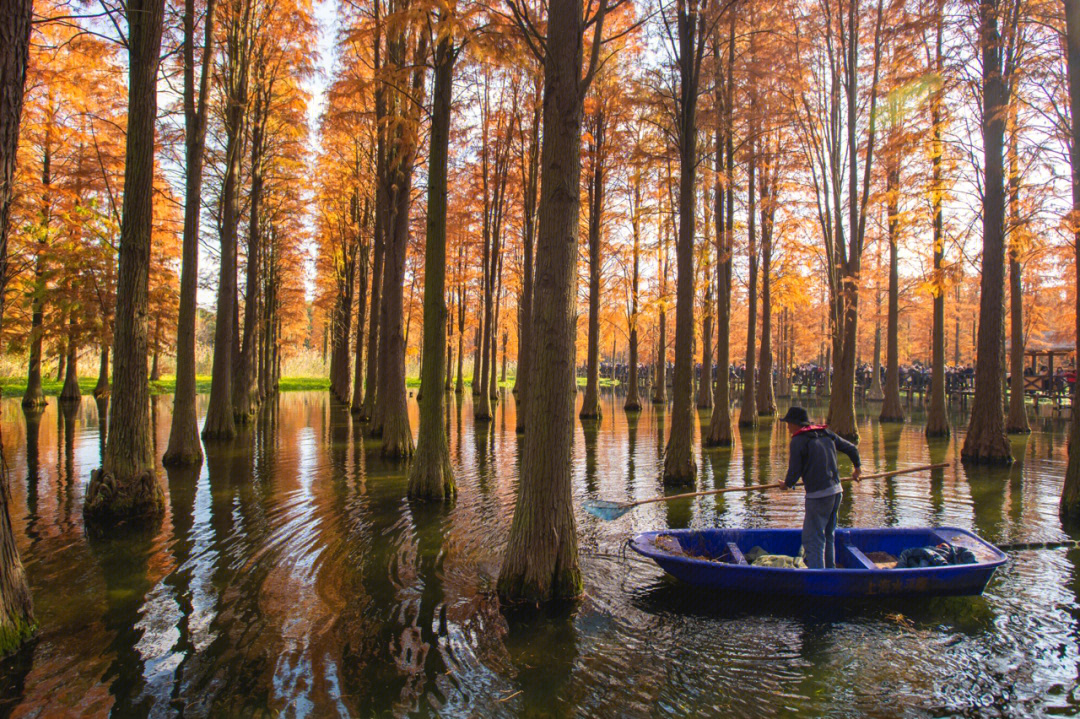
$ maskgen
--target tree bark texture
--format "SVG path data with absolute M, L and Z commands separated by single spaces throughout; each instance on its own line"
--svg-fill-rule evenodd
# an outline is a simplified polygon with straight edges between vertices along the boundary
M 596 38 L 589 72 L 581 78 L 584 22 L 582 4 L 573 0 L 550 0 L 548 37 L 559 41 L 547 43 L 543 105 L 543 129 L 537 258 L 534 291 L 534 365 L 530 370 L 530 387 L 522 455 L 520 485 L 508 543 L 498 583 L 499 595 L 508 602 L 536 602 L 580 596 L 583 586 L 578 559 L 577 535 L 571 494 L 576 316 L 575 286 L 580 214 L 580 164 L 582 109 L 587 85 L 596 64 L 605 5 L 602 0 L 595 21 Z
M 156 477 L 149 409 L 147 300 L 153 219 L 153 186 L 157 105 L 157 82 L 164 14 L 164 0 L 134 0 L 126 6 L 129 29 L 129 103 L 115 326 L 115 375 L 112 416 L 102 468 L 92 473 L 84 508 L 85 520 L 106 527 L 123 520 L 160 515 L 164 510 L 164 496 Z
M 1002 76 L 1001 40 L 995 3 L 987 1 L 979 5 L 979 32 L 982 60 L 983 208 L 983 250 L 975 386 L 970 423 L 961 453 L 962 460 L 970 462 L 1007 464 L 1012 462 L 1011 448 L 1005 429 L 1002 379 L 1004 372 L 1001 347 L 1004 286 L 1004 212 L 1006 203 L 1003 160 L 1006 100 L 1005 82 Z
M 1071 134 L 1073 138 L 1080 137 L 1080 0 L 1063 0 L 1065 13 L 1066 29 L 1065 48 L 1067 64 Z M 1080 517 L 1080 413 L 1073 411 L 1071 415 L 1067 465 L 1059 510 L 1063 517 L 1074 519 Z M 1070 225 L 1076 244 L 1075 280 L 1080 288 L 1080 143 L 1072 142 L 1070 146 L 1071 196 L 1072 207 Z M 1076 309 L 1077 337 L 1080 344 L 1080 291 L 1076 296 Z
M 930 101 L 931 127 L 931 198 L 933 233 L 933 266 L 936 289 L 933 299 L 932 344 L 932 374 L 929 403 L 927 409 L 927 424 L 925 430 L 927 437 L 948 437 L 950 433 L 946 408 L 945 365 L 945 318 L 944 245 L 943 196 L 945 190 L 943 174 L 943 90 L 939 87 L 933 94 Z M 935 68 L 939 75 L 944 72 L 943 35 L 944 21 L 944 0 L 939 0 L 935 12 Z
M 238 310 L 237 283 L 237 238 L 240 215 L 238 194 L 240 181 L 242 140 L 245 113 L 248 103 L 248 67 L 250 51 L 250 3 L 246 0 L 233 0 L 236 4 L 231 13 L 225 31 L 225 74 L 223 91 L 225 98 L 225 172 L 223 181 L 221 245 L 213 362 L 209 402 L 202 433 L 203 439 L 232 439 L 236 433 L 233 396 Z
M 8 242 L 11 206 L 29 50 L 32 14 L 32 0 L 7 0 L 0 4 L 0 322 L 2 320 L 7 283 L 10 278 L 8 263 Z M 36 627 L 30 593 L 15 541 L 9 507 L 11 495 L 7 467 L 0 441 L 0 658 L 18 649 L 33 634 Z
M 606 124 L 603 98 L 597 96 L 593 113 L 586 121 L 592 140 L 586 143 L 591 162 L 591 172 L 587 181 L 587 195 L 589 212 L 588 229 L 589 273 L 589 301 L 586 382 L 582 405 L 579 414 L 580 419 L 598 419 L 602 416 L 599 395 L 599 372 L 601 256 L 601 225 L 604 197 L 606 146 L 605 138 Z
M 897 198 L 899 182 L 899 171 L 894 164 L 886 169 L 887 220 L 889 251 L 889 277 L 886 355 L 886 377 L 883 402 L 878 421 L 887 422 L 903 422 L 905 417 L 900 395 L 899 382 L 899 325 L 898 222 L 899 208 Z
M 425 398 L 420 405 L 420 423 L 416 454 L 410 467 L 408 493 L 411 499 L 443 500 L 452 498 L 457 492 L 450 462 L 445 414 L 445 394 L 442 390 L 445 379 L 446 309 L 445 292 L 446 267 L 447 169 L 451 112 L 453 69 L 456 52 L 449 32 L 441 29 L 447 18 L 440 13 L 440 38 L 436 46 L 429 165 L 424 287 L 424 358 L 421 373 L 421 390 Z
M 675 355 L 671 427 L 664 459 L 664 485 L 692 485 L 696 478 L 697 467 L 693 446 L 694 413 L 693 382 L 694 298 L 694 243 L 696 212 L 697 112 L 701 63 L 704 47 L 705 19 L 695 0 L 679 4 L 676 28 L 678 39 L 679 97 L 676 103 L 680 168 L 678 201 L 679 219 L 676 255 L 677 266 Z
M 1031 432 L 1026 410 L 1024 383 L 1024 336 L 1021 256 L 1023 249 L 1022 243 L 1023 225 L 1020 215 L 1020 172 L 1018 150 L 1018 129 L 1016 125 L 1016 99 L 1010 101 L 1009 176 L 1009 233 L 1010 239 L 1008 251 L 1010 302 L 1010 383 L 1006 424 L 1006 431 L 1011 434 L 1026 434 Z
M 713 410 L 708 431 L 701 441 L 705 447 L 726 447 L 732 444 L 732 425 L 730 409 L 730 323 L 732 268 L 732 241 L 734 234 L 734 190 L 732 180 L 734 173 L 733 100 L 733 72 L 735 53 L 737 13 L 731 12 L 727 40 L 727 62 L 721 62 L 722 47 L 719 38 L 715 39 L 716 106 L 723 111 L 717 113 L 716 141 L 716 174 L 724 178 L 724 182 L 717 182 L 715 188 L 715 213 L 717 252 L 717 376 Z

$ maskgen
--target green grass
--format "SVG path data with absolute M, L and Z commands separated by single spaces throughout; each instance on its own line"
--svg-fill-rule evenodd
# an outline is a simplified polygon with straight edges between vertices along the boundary
M 324 390 L 329 387 L 329 380 L 321 377 L 281 377 L 279 384 L 280 391 L 299 391 Z M 0 378 L 0 392 L 6 397 L 21 397 L 26 391 L 27 381 L 26 377 Z M 170 394 L 175 391 L 175 376 L 164 375 L 160 380 L 150 382 L 151 395 Z M 43 378 L 42 385 L 45 396 L 58 396 L 64 384 L 51 378 Z M 91 396 L 97 383 L 97 377 L 80 377 L 79 381 L 80 389 L 83 395 Z M 197 393 L 209 393 L 211 382 L 210 375 L 198 375 L 196 379 Z
M 285 392 L 298 391 L 323 391 L 329 389 L 329 379 L 322 377 L 281 377 L 278 390 Z M 27 383 L 26 376 L 0 378 L 0 391 L 4 397 L 21 397 L 25 392 Z M 151 395 L 172 394 L 175 390 L 175 376 L 163 375 L 161 379 L 150 383 Z M 58 396 L 64 384 L 51 376 L 41 380 L 45 396 Z M 80 377 L 79 382 L 82 395 L 91 396 L 97 383 L 96 377 Z M 210 375 L 198 375 L 196 379 L 198 393 L 205 394 L 210 392 L 211 379 Z M 417 376 L 406 377 L 406 387 L 412 390 L 420 389 L 420 378 Z M 618 385 L 618 381 L 600 378 L 600 387 L 612 387 Z M 513 389 L 514 377 L 508 377 L 507 380 L 499 382 L 499 386 L 508 389 Z M 466 387 L 471 387 L 471 375 L 463 378 Z M 586 382 L 585 378 L 579 377 L 577 381 L 579 387 L 584 387 Z

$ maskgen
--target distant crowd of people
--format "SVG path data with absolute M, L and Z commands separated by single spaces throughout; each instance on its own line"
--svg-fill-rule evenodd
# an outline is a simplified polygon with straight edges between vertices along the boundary
M 1040 376 L 1040 386 L 1035 389 L 1055 393 L 1071 393 L 1076 381 L 1076 370 L 1072 368 L 1057 368 L 1052 376 L 1048 376 L 1047 368 L 1043 365 L 1037 372 L 1029 366 L 1023 371 L 1026 377 Z M 917 361 L 899 366 L 899 386 L 902 391 L 911 390 L 918 392 L 929 391 L 932 378 L 932 367 Z M 792 368 L 790 378 L 791 385 L 808 389 L 824 387 L 827 372 L 831 384 L 834 370 L 814 363 L 803 363 Z M 945 370 L 946 393 L 969 391 L 974 389 L 975 369 L 973 365 L 959 365 L 947 364 Z M 629 365 L 625 363 L 600 362 L 600 377 L 624 383 L 629 381 Z M 873 382 L 873 366 L 867 363 L 860 363 L 856 369 L 856 386 L 868 391 Z M 638 381 L 644 385 L 653 384 L 656 367 L 650 363 L 643 363 L 638 366 Z M 728 368 L 730 382 L 734 384 L 742 383 L 746 375 L 745 365 L 733 363 Z M 669 362 L 666 367 L 665 377 L 668 384 L 672 381 L 674 370 L 673 364 Z M 879 369 L 881 386 L 885 386 L 886 368 L 882 365 Z M 773 382 L 778 382 L 781 377 L 780 369 L 773 368 Z M 695 366 L 695 379 L 700 380 L 702 366 L 699 362 Z M 583 364 L 579 369 L 579 375 L 586 375 L 586 368 Z M 755 380 L 760 377 L 760 370 L 754 369 Z

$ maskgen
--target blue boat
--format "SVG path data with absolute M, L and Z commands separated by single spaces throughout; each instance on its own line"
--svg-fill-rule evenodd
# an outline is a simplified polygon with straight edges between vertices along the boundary
M 791 596 L 858 597 L 967 595 L 980 595 L 996 569 L 1008 560 L 1002 551 L 968 531 L 950 527 L 928 528 L 862 528 L 838 529 L 834 538 L 838 568 L 818 570 L 752 566 L 744 556 L 757 546 L 769 554 L 796 556 L 801 548 L 801 529 L 738 529 L 670 530 L 640 533 L 628 541 L 632 549 L 656 562 L 661 568 L 678 579 L 696 585 L 746 592 Z M 970 549 L 976 559 L 976 563 L 919 568 L 881 568 L 868 554 L 879 560 L 884 552 L 897 558 L 906 548 L 943 545 Z

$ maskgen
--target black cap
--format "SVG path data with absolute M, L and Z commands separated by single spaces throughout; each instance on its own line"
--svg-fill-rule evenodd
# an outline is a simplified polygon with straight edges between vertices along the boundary
M 795 406 L 790 406 L 785 415 L 781 420 L 782 422 L 806 426 L 810 424 L 808 413 L 804 408 Z

